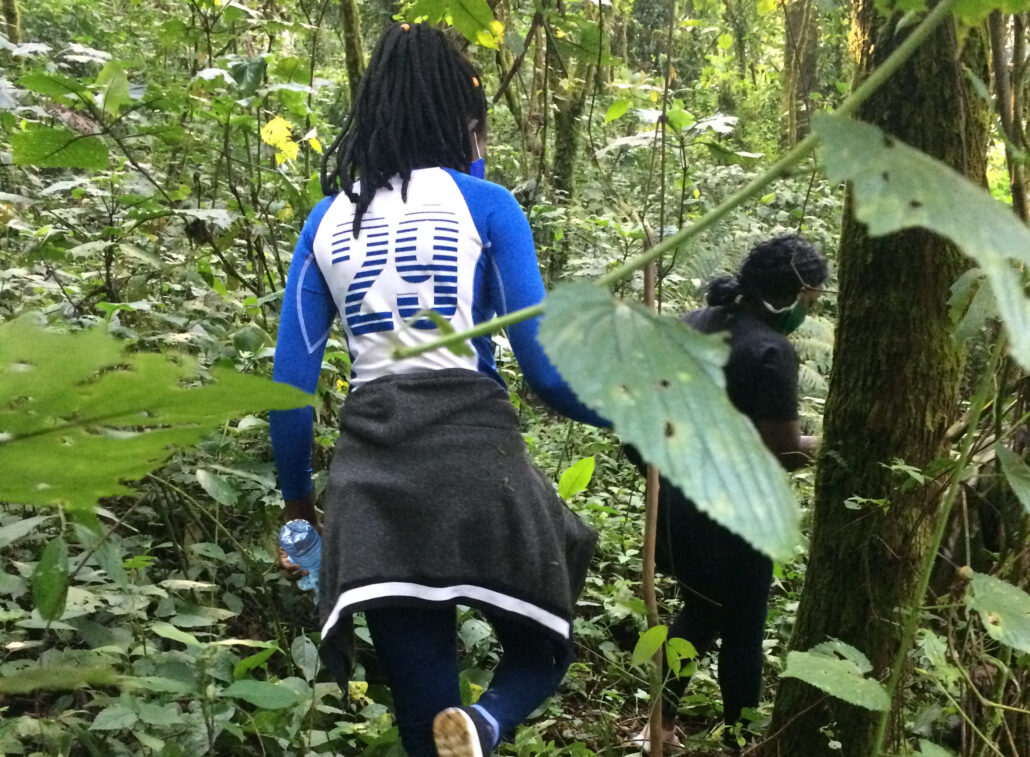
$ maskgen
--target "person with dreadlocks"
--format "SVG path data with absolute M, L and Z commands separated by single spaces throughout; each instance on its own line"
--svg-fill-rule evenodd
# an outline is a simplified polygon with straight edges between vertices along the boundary
M 686 314 L 685 322 L 703 333 L 729 332 L 730 355 L 725 370 L 727 394 L 735 407 L 752 421 L 766 446 L 789 471 L 807 464 L 818 440 L 801 434 L 798 419 L 798 358 L 786 336 L 797 329 L 816 300 L 830 272 L 826 260 L 812 245 L 794 234 L 763 241 L 752 248 L 736 275 L 713 279 L 707 286 L 707 307 Z M 655 566 L 680 582 L 684 606 L 669 628 L 669 637 L 688 640 L 701 658 L 721 636 L 718 671 L 726 728 L 724 740 L 731 749 L 736 743 L 735 724 L 748 721 L 744 710 L 757 708 L 761 688 L 762 648 L 768 596 L 773 574 L 771 561 L 738 536 L 712 521 L 664 477 L 660 482 Z M 663 699 L 663 741 L 677 746 L 676 713 L 690 678 L 686 676 L 669 681 Z M 650 750 L 650 728 L 646 725 L 633 741 Z M 627 447 L 630 458 L 640 463 L 639 454 Z
M 347 121 L 323 162 L 322 183 L 327 197 L 315 207 L 303 227 L 289 270 L 274 362 L 274 379 L 314 392 L 332 321 L 339 315 L 351 362 L 350 385 L 324 496 L 323 550 L 319 576 L 323 660 L 345 687 L 349 671 L 349 626 L 352 615 L 363 611 L 378 659 L 392 690 L 401 741 L 411 757 L 483 757 L 555 690 L 571 659 L 573 613 L 596 537 L 557 497 L 554 486 L 531 462 L 488 335 L 470 340 L 465 351 L 437 350 L 399 361 L 392 358 L 396 347 L 422 345 L 441 336 L 441 321 L 459 332 L 494 316 L 539 303 L 544 295 L 530 228 L 516 200 L 506 189 L 482 179 L 486 102 L 480 77 L 440 31 L 423 24 L 398 24 L 388 30 L 376 46 Z M 287 517 L 317 522 L 311 478 L 312 407 L 272 413 L 271 435 Z M 475 705 L 461 707 L 456 647 L 456 605 L 477 607 L 490 622 L 503 650 L 490 685 Z M 537 318 L 510 327 L 507 337 L 529 385 L 553 408 L 571 418 L 598 425 L 606 422 L 579 401 L 548 361 L 537 339 Z

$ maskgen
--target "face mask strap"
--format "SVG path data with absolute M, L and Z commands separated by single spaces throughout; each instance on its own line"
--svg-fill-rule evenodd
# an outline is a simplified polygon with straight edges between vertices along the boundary
M 770 314 L 780 315 L 789 312 L 800 302 L 800 293 L 794 302 L 781 308 L 776 308 L 763 299 L 761 301 L 763 305 Z

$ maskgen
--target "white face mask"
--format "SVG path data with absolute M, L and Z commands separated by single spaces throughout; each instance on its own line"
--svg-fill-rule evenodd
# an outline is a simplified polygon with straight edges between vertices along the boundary
M 761 302 L 767 311 L 772 314 L 781 314 L 790 311 L 800 302 L 800 296 L 792 303 L 780 308 L 776 308 L 763 299 Z
M 761 301 L 766 310 L 775 316 L 770 323 L 772 328 L 784 335 L 788 335 L 796 330 L 806 318 L 808 307 L 799 294 L 792 304 L 779 308 L 774 307 L 764 300 Z

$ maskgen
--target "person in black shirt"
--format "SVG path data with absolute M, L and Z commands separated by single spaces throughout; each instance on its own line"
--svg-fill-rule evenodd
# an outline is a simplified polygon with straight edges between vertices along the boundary
M 807 464 L 818 440 L 801 434 L 798 418 L 798 358 L 786 336 L 799 326 L 829 275 L 827 261 L 812 245 L 794 234 L 761 242 L 750 251 L 736 276 L 717 278 L 707 285 L 707 307 L 686 314 L 685 322 L 704 333 L 728 332 L 731 351 L 725 370 L 728 396 L 737 409 L 752 421 L 766 446 L 789 471 Z M 757 707 L 761 688 L 762 642 L 773 563 L 739 537 L 708 518 L 670 482 L 661 479 L 656 552 L 656 568 L 676 578 L 683 588 L 684 606 L 669 628 L 669 637 L 687 639 L 702 657 L 718 637 L 722 638 L 718 669 L 725 723 L 730 727 L 741 720 L 744 709 Z M 675 721 L 677 705 L 690 679 L 673 679 L 666 688 L 663 704 L 663 741 L 676 745 Z M 650 750 L 649 731 L 647 727 L 634 739 Z M 736 743 L 731 731 L 725 731 L 727 744 Z

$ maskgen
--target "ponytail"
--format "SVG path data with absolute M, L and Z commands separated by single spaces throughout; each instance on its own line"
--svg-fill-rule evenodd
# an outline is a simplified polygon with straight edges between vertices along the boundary
M 706 301 L 709 306 L 721 306 L 732 305 L 743 295 L 744 291 L 738 279 L 734 276 L 724 275 L 713 279 L 706 285 Z

